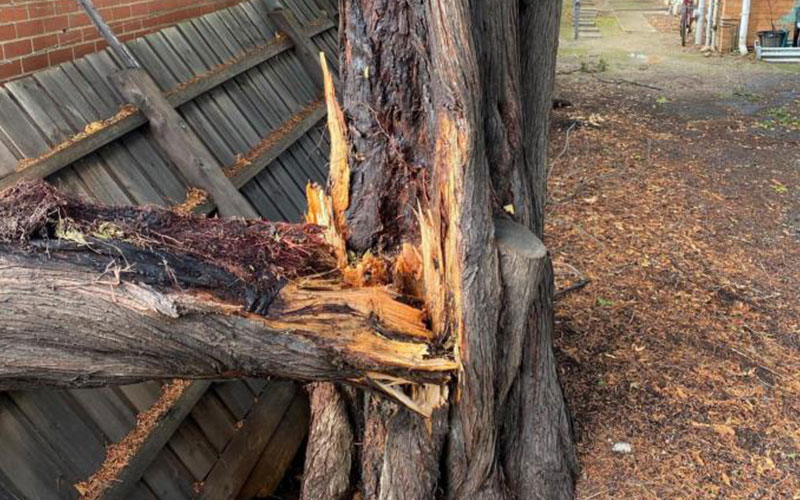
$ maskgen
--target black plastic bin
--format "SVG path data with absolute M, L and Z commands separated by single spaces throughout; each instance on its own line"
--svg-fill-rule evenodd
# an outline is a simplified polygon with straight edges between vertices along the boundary
M 784 30 L 767 30 L 757 32 L 760 44 L 763 47 L 784 47 L 788 36 L 788 31 Z

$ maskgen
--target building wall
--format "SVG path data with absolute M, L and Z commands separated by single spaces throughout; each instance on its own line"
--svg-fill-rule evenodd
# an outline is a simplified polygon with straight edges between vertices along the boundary
M 771 29 L 773 21 L 777 29 L 785 29 L 789 31 L 791 38 L 793 31 L 792 25 L 794 18 L 794 9 L 800 6 L 800 0 L 751 0 L 751 10 L 748 28 L 747 46 L 752 47 L 757 37 L 757 32 Z M 741 17 L 742 0 L 721 0 L 721 19 L 734 19 L 739 21 Z M 725 50 L 732 46 L 731 30 L 721 29 L 718 38 L 718 48 Z
M 0 83 L 103 49 L 107 45 L 75 0 L 0 0 Z M 235 4 L 241 0 L 95 0 L 94 4 L 115 33 L 124 41 L 157 31 L 185 19 L 199 16 Z

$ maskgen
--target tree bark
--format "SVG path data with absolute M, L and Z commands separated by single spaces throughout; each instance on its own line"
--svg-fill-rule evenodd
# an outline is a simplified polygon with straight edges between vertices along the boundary
M 161 378 L 281 377 L 302 380 L 339 380 L 382 389 L 379 381 L 387 377 L 398 383 L 445 381 L 457 366 L 449 354 L 437 355 L 420 304 L 383 287 L 358 288 L 347 285 L 336 267 L 334 253 L 315 226 L 185 216 L 158 208 L 104 207 L 65 197 L 42 182 L 26 181 L 0 194 L 0 355 L 0 390 L 40 385 L 89 386 L 126 383 Z
M 412 331 L 425 332 L 422 325 L 381 315 L 398 306 L 398 317 L 420 312 L 402 303 L 385 290 L 372 290 L 359 297 L 357 291 L 317 284 L 311 290 L 288 284 L 278 293 L 265 316 L 247 312 L 243 306 L 217 299 L 206 293 L 192 290 L 161 290 L 137 276 L 102 274 L 105 266 L 123 269 L 126 262 L 95 253 L 89 249 L 62 245 L 43 254 L 23 254 L 4 246 L 0 253 L 0 391 L 43 385 L 81 387 L 128 383 L 163 378 L 281 377 L 302 380 L 339 380 L 367 386 L 371 380 L 386 376 L 411 381 L 442 382 L 456 365 L 446 358 L 433 356 L 425 342 L 407 334 Z
M 541 242 L 546 196 L 546 154 L 560 8 L 559 1 L 447 2 L 342 0 L 340 24 L 344 116 L 340 143 L 348 144 L 349 192 L 343 223 L 348 248 L 356 252 L 377 251 L 401 256 L 408 243 L 421 249 L 423 272 L 421 296 L 430 315 L 432 331 L 442 345 L 452 349 L 460 366 L 458 379 L 434 397 L 420 389 L 408 395 L 422 401 L 440 401 L 426 423 L 373 398 L 366 406 L 362 442 L 360 490 L 365 499 L 502 498 L 571 499 L 577 466 L 567 410 L 559 386 L 552 349 L 552 275 L 550 261 Z
M 156 377 L 276 376 L 326 382 L 312 386 L 312 422 L 302 497 L 335 500 L 355 495 L 367 500 L 518 499 L 566 500 L 572 497 L 577 467 L 566 406 L 559 385 L 552 348 L 552 269 L 541 239 L 546 192 L 546 147 L 560 9 L 559 0 L 433 1 L 341 0 L 340 21 L 343 111 L 336 103 L 331 74 L 323 67 L 331 144 L 331 176 L 328 190 L 309 186 L 309 225 L 284 226 L 236 221 L 178 222 L 149 210 L 107 213 L 100 208 L 67 210 L 62 204 L 33 205 L 22 220 L 0 204 L 0 302 L 11 306 L 0 314 L 0 388 L 25 381 L 79 386 Z M 111 216 L 112 242 L 101 240 L 103 214 Z M 343 391 L 330 381 L 346 382 L 360 389 Z M 74 220 L 80 235 L 90 235 L 89 241 L 75 241 Z M 54 245 L 48 242 L 55 232 L 61 239 Z

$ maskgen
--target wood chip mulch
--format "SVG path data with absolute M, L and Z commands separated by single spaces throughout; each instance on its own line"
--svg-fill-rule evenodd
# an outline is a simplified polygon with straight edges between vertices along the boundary
M 546 241 L 555 258 L 558 288 L 568 287 L 581 273 L 592 281 L 586 286 L 566 294 L 556 304 L 556 338 L 560 375 L 575 421 L 582 469 L 577 498 L 648 500 L 663 499 L 800 499 L 800 229 L 789 224 L 795 212 L 800 221 L 800 171 L 787 157 L 786 140 L 759 134 L 754 118 L 735 116 L 690 121 L 661 112 L 651 91 L 632 87 L 618 88 L 589 81 L 564 93 L 576 107 L 554 112 L 551 146 L 552 169 Z M 565 147 L 565 130 L 575 114 L 603 116 L 600 127 L 573 127 Z

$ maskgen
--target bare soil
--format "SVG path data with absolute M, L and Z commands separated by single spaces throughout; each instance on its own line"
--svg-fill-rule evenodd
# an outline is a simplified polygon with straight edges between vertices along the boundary
M 557 349 L 562 380 L 574 420 L 582 468 L 577 499 L 800 499 L 800 148 L 800 76 L 795 68 L 778 68 L 737 56 L 704 56 L 694 48 L 682 49 L 676 33 L 625 33 L 601 18 L 602 41 L 562 42 L 556 96 L 570 100 L 574 106 L 553 111 L 547 240 L 555 259 L 558 286 L 562 289 L 586 276 L 592 282 L 559 298 L 556 309 Z M 614 443 L 630 443 L 631 453 L 613 452 Z

